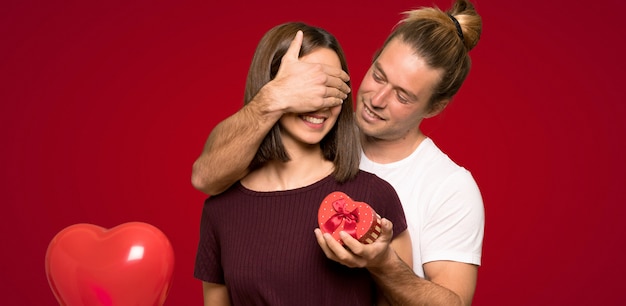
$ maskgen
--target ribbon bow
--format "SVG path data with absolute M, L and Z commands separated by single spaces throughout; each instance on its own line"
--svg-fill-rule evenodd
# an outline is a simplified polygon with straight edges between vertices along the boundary
M 346 203 L 345 199 L 340 199 L 332 203 L 333 209 L 337 212 L 332 216 L 324 223 L 324 227 L 326 231 L 332 233 L 344 222 L 344 230 L 353 237 L 357 240 L 356 229 L 356 224 L 358 221 L 358 207 L 351 211 L 346 208 Z

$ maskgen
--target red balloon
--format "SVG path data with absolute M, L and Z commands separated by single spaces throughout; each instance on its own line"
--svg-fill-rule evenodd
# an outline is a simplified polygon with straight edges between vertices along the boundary
M 48 246 L 45 263 L 48 282 L 60 305 L 75 306 L 81 305 L 124 306 L 147 306 L 162 305 L 165 301 L 172 282 L 174 266 L 174 253 L 170 241 L 159 229 L 149 224 L 140 222 L 129 222 L 107 229 L 91 224 L 76 224 L 65 228 L 54 237 Z

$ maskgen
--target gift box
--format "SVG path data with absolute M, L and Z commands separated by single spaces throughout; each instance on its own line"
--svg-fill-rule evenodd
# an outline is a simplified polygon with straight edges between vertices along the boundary
M 360 242 L 366 244 L 372 243 L 377 239 L 381 232 L 381 218 L 367 203 L 355 201 L 344 193 L 336 191 L 331 193 L 324 198 L 319 208 L 318 217 L 319 228 L 325 233 L 330 233 L 338 242 L 343 243 L 339 235 L 340 231 L 345 231 Z

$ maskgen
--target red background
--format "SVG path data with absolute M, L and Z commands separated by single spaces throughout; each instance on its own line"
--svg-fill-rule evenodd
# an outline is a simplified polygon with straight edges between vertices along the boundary
M 213 125 L 241 107 L 246 73 L 254 49 L 262 34 L 277 23 L 298 20 L 325 27 L 338 36 L 347 54 L 354 83 L 357 87 L 372 57 L 404 10 L 434 3 L 429 1 L 314 1 L 306 4 L 280 0 L 248 5 L 242 1 L 98 1 L 24 1 L 4 1 L 0 6 L 0 155 L 2 234 L 0 305 L 55 305 L 55 301 L 45 277 L 44 262 L 46 247 L 54 235 L 68 225 L 86 222 L 108 227 L 131 221 L 143 221 L 159 227 L 172 241 L 176 257 L 174 282 L 166 305 L 201 305 L 201 287 L 192 275 L 203 195 L 190 186 L 191 167 Z M 603 0 L 576 4 L 534 0 L 524 1 L 476 0 L 476 7 L 484 19 L 484 31 L 479 45 L 472 51 L 473 69 L 456 99 L 444 114 L 426 123 L 425 130 L 456 161 L 472 171 L 482 191 L 486 210 L 486 237 L 474 305 L 616 305 L 622 300 L 623 278 L 626 268 L 621 251 L 626 248 L 625 230 L 624 153 L 626 102 L 621 92 L 625 79 L 623 1 Z M 448 8 L 450 1 L 435 1 L 441 8 Z

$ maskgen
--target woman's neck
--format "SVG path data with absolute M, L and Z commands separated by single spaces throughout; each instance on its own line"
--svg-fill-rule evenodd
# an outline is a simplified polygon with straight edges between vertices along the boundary
M 250 190 L 266 192 L 271 191 L 275 191 L 290 190 L 308 186 L 324 178 L 333 172 L 334 168 L 333 162 L 325 159 L 319 145 L 293 148 L 286 149 L 291 159 L 287 162 L 271 161 L 267 163 L 260 168 L 253 171 L 241 180 L 242 185 Z

